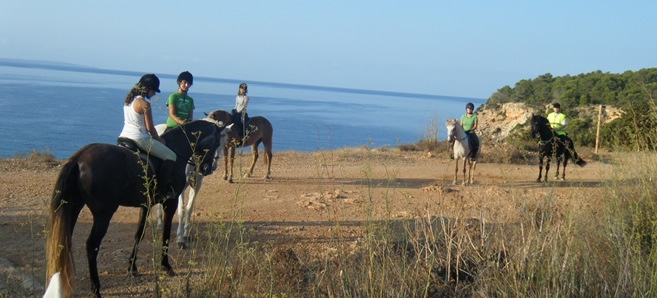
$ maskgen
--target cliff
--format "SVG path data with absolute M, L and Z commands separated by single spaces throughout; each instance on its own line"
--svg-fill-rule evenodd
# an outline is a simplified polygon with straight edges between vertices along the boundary
M 477 115 L 479 119 L 478 133 L 482 138 L 498 142 L 503 142 L 505 138 L 511 134 L 517 129 L 523 127 L 527 127 L 532 114 L 537 114 L 546 115 L 551 109 L 549 105 L 542 111 L 538 111 L 535 109 L 527 106 L 523 103 L 507 103 L 491 107 L 483 107 L 477 110 Z M 574 109 L 580 116 L 589 117 L 597 121 L 599 105 L 594 106 L 578 107 Z M 622 116 L 623 111 L 614 107 L 606 106 L 603 120 L 603 124 L 611 121 Z

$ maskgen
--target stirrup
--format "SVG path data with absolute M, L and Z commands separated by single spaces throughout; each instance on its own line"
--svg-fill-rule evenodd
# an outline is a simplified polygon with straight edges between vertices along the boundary
M 169 185 L 169 190 L 164 194 L 163 199 L 163 200 L 174 199 L 176 198 L 176 193 L 174 189 L 173 190 L 173 186 Z

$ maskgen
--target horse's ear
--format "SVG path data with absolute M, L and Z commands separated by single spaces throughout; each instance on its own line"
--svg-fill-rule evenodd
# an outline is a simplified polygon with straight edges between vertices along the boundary
M 212 119 L 217 120 L 215 114 L 216 113 L 211 113 L 209 114 L 205 112 L 203 112 L 206 117 L 207 118 L 208 118 Z

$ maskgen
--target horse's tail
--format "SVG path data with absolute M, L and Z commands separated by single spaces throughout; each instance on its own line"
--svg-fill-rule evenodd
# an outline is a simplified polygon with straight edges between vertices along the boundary
M 572 162 L 573 162 L 578 165 L 578 166 L 583 167 L 587 164 L 586 161 L 580 158 L 574 148 L 574 145 L 572 141 L 570 142 L 569 142 L 567 150 L 572 154 L 570 154 L 571 158 Z
M 77 160 L 69 160 L 63 167 L 57 179 L 53 193 L 49 210 L 49 217 L 46 244 L 47 275 L 46 280 L 49 280 L 52 275 L 59 271 L 61 284 L 65 296 L 72 296 L 72 287 L 70 281 L 70 277 L 75 273 L 74 262 L 71 249 L 72 239 L 72 229 L 71 222 L 74 205 L 81 204 L 80 199 L 80 193 L 78 185 L 79 175 L 79 170 Z

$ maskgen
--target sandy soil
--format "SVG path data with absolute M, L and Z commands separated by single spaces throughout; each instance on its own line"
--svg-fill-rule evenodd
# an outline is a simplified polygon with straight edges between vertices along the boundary
M 596 193 L 612 173 L 610 164 L 592 161 L 583 169 L 569 164 L 566 181 L 547 184 L 535 182 L 538 172 L 538 165 L 478 163 L 473 186 L 461 186 L 462 172 L 458 175 L 459 185 L 453 185 L 454 161 L 417 152 L 384 151 L 357 149 L 324 152 L 306 153 L 284 152 L 275 153 L 272 166 L 272 180 L 261 179 L 265 172 L 262 159 L 258 162 L 254 176 L 230 184 L 222 179 L 222 168 L 205 179 L 192 219 L 196 226 L 195 232 L 200 235 L 207 224 L 241 220 L 248 229 L 249 240 L 311 247 L 320 241 L 331 237 L 331 229 L 337 223 L 350 228 L 355 238 L 362 232 L 359 228 L 365 221 L 387 219 L 402 220 L 431 215 L 453 218 L 483 218 L 492 223 L 517 222 L 523 205 L 529 200 L 537 199 L 549 194 L 558 198 L 565 208 L 588 208 L 597 205 Z M 0 159 L 0 243 L 0 262 L 1 272 L 0 295 L 41 295 L 45 283 L 44 254 L 44 236 L 47 205 L 62 161 L 48 163 L 23 159 Z M 153 297 L 152 281 L 153 271 L 148 262 L 153 256 L 148 234 L 141 246 L 139 268 L 142 275 L 136 278 L 126 278 L 125 272 L 136 229 L 138 209 L 121 207 L 115 215 L 103 243 L 98 261 L 103 293 L 108 297 L 135 296 Z M 85 207 L 73 236 L 77 268 L 76 285 L 78 292 L 89 288 L 88 270 L 85 262 L 84 244 L 93 218 Z M 182 264 L 190 252 L 173 247 L 171 251 L 173 265 L 179 276 L 183 276 L 188 267 Z M 246 151 L 235 163 L 246 169 L 251 157 Z M 178 221 L 177 216 L 174 220 L 174 230 Z

